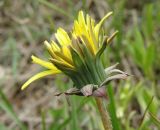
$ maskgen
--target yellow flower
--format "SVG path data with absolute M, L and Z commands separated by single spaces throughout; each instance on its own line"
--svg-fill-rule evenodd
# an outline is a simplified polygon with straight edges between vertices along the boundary
M 71 36 L 69 36 L 67 32 L 63 29 L 59 28 L 55 34 L 55 36 L 58 42 L 58 44 L 54 41 L 49 42 L 45 41 L 44 43 L 50 55 L 49 61 L 45 61 L 38 58 L 34 56 L 31 57 L 34 63 L 38 64 L 46 68 L 47 70 L 39 73 L 30 78 L 22 87 L 22 91 L 24 89 L 32 82 L 48 75 L 52 75 L 62 73 L 64 73 L 70 77 L 77 87 L 78 88 L 80 88 L 85 85 L 90 83 L 99 84 L 105 79 L 105 72 L 101 62 L 96 58 L 101 55 L 107 44 L 105 43 L 109 43 L 116 34 L 118 32 L 116 32 L 110 37 L 106 39 L 103 33 L 100 33 L 100 32 L 102 25 L 107 18 L 112 14 L 112 12 L 108 13 L 99 23 L 95 25 L 95 21 L 87 14 L 85 17 L 82 11 L 80 11 L 77 20 L 74 21 L 73 29 L 71 32 Z

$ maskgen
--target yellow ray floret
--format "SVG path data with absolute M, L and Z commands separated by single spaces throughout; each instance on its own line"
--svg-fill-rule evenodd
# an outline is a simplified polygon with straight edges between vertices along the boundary
M 87 13 L 86 17 L 83 13 L 83 11 L 80 11 L 78 15 L 78 19 L 74 21 L 73 34 L 73 35 L 77 35 L 76 36 L 81 38 L 81 39 L 85 44 L 88 49 L 93 53 L 91 54 L 96 54 L 98 50 L 99 46 L 98 47 L 99 43 L 99 35 L 100 35 L 99 33 L 102 26 L 104 22 L 107 18 L 109 18 L 110 15 L 112 15 L 112 12 L 110 12 L 105 16 L 103 18 L 96 26 L 95 23 L 95 22 Z M 84 42 L 86 41 L 86 38 L 88 42 Z M 85 39 L 82 38 L 86 37 L 85 38 Z
M 55 70 L 59 70 L 51 63 L 40 59 L 35 56 L 32 55 L 31 57 L 33 62 L 34 63 L 38 64 L 48 69 Z
M 60 47 L 56 44 L 58 43 L 55 43 L 52 39 L 51 43 L 50 43 L 53 50 L 54 51 L 58 51 L 59 52 L 60 51 Z
M 55 33 L 55 36 L 58 41 L 59 42 L 61 46 L 67 46 L 71 44 L 71 41 L 68 35 L 64 29 L 60 28 L 57 30 L 57 33 Z
M 86 16 L 85 17 L 82 11 L 80 11 L 78 15 L 78 22 L 76 19 L 74 23 L 73 34 L 74 35 L 81 38 L 81 39 L 87 47 L 91 52 L 91 53 L 95 54 L 96 50 L 96 46 L 93 40 L 91 34 L 93 34 L 89 31 L 91 31 L 89 23 L 90 24 L 92 25 L 90 26 L 94 25 L 94 21 L 93 20 L 92 21 L 90 17 Z M 86 38 L 88 38 L 86 39 L 90 42 L 87 42 L 87 43 L 83 41 L 84 39 L 83 40 L 82 36 Z
M 58 70 L 46 70 L 48 71 L 44 71 L 39 73 L 35 75 L 25 82 L 25 84 L 23 84 L 22 88 L 21 86 L 21 90 L 25 89 L 29 84 L 36 80 L 44 77 L 48 75 L 51 75 L 60 73 L 60 71 Z
M 57 58 L 55 54 L 54 55 L 54 50 L 50 43 L 48 41 L 44 41 L 44 44 L 48 51 L 51 56 L 51 57 L 56 58 Z

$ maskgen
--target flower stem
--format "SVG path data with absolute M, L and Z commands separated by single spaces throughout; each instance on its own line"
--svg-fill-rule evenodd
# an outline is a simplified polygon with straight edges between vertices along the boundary
M 103 122 L 104 130 L 112 130 L 112 125 L 108 111 L 105 109 L 104 108 L 103 103 L 101 98 L 96 98 L 96 102 L 98 107 L 98 109 L 100 113 L 102 122 Z

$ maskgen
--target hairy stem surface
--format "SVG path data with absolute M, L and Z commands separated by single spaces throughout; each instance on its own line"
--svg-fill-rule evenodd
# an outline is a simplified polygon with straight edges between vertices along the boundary
M 112 125 L 109 114 L 107 110 L 107 109 L 104 108 L 103 103 L 101 98 L 96 98 L 96 102 L 98 107 L 98 109 L 100 113 L 102 121 L 104 128 L 104 130 L 112 130 Z

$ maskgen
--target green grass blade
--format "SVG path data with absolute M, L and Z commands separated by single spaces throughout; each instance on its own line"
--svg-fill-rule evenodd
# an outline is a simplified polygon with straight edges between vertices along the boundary
M 0 89 L 0 100 L 1 100 L 0 104 L 0 108 L 4 110 L 9 116 L 10 117 L 14 120 L 21 129 L 22 130 L 27 130 L 27 129 L 24 124 L 20 121 L 13 109 L 10 103 L 2 91 Z
M 45 111 L 43 111 L 42 110 L 41 115 L 42 123 L 41 121 L 42 126 L 42 130 L 46 130 L 46 120 L 45 122 L 46 116 Z
M 71 124 L 71 130 L 80 130 L 79 124 L 78 121 L 77 106 L 76 99 L 73 95 L 71 102 L 72 103 L 71 107 L 72 105 L 71 118 L 72 116 L 71 120 L 72 118 L 72 124 L 71 122 L 72 126 Z
M 142 129 L 142 125 L 145 117 L 148 111 L 150 106 L 151 106 L 151 105 L 153 101 L 154 97 L 153 95 L 147 106 L 141 119 L 140 126 L 138 130 L 141 130 Z
M 160 128 L 160 120 L 151 113 L 149 113 L 150 116 L 153 122 L 158 128 L 159 130 Z
M 118 119 L 116 115 L 116 110 L 114 96 L 113 89 L 111 85 L 108 85 L 108 89 L 106 90 L 108 90 L 109 100 L 110 100 L 109 107 L 109 112 L 111 117 L 113 128 L 113 130 L 121 130 L 121 127 Z
M 39 0 L 40 3 L 43 4 L 48 7 L 64 15 L 65 16 L 70 17 L 68 18 L 73 19 L 73 17 L 67 13 L 66 12 L 66 11 L 62 9 L 51 3 L 45 0 Z

